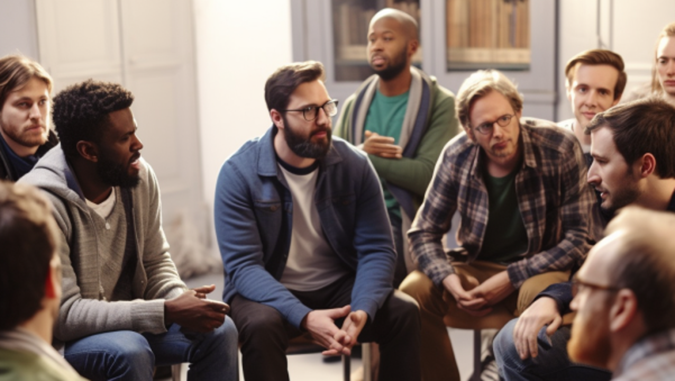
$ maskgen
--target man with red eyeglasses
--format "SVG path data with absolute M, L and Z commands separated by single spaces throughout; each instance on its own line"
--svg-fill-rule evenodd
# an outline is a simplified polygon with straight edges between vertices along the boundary
M 568 279 L 570 269 L 583 260 L 591 244 L 593 192 L 586 182 L 586 166 L 581 148 L 574 135 L 550 122 L 521 118 L 523 101 L 514 84 L 498 71 L 488 70 L 475 72 L 460 86 L 455 109 L 465 132 L 449 142 L 441 155 L 425 199 L 409 232 L 412 256 L 419 270 L 412 272 L 399 287 L 418 301 L 422 318 L 422 370 L 424 380 L 460 380 L 446 326 L 470 329 L 499 328 L 528 306 L 534 296 L 549 285 Z M 451 259 L 446 254 L 440 239 L 449 230 L 454 211 L 459 211 L 461 221 L 456 239 L 462 246 Z
M 675 285 L 675 262 L 672 255 L 675 250 L 675 241 L 672 236 L 675 216 L 671 213 L 653 211 L 636 207 L 630 207 L 623 211 L 609 224 L 606 237 L 592 249 L 586 262 L 575 276 L 571 309 L 577 312 L 572 330 L 572 336 L 567 346 L 571 360 L 613 370 L 613 380 L 631 380 L 650 381 L 671 380 L 675 371 Z

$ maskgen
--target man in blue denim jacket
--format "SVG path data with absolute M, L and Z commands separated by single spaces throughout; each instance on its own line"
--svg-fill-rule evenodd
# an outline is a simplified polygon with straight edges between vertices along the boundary
M 419 313 L 415 301 L 391 287 L 396 256 L 379 180 L 367 157 L 341 139 L 331 137 L 331 117 L 337 113 L 337 101 L 330 98 L 323 83 L 323 66 L 317 62 L 310 61 L 282 66 L 268 79 L 265 88 L 265 98 L 274 125 L 261 137 L 248 142 L 224 163 L 218 179 L 215 202 L 215 224 L 226 276 L 223 299 L 231 304 L 231 315 L 239 330 L 245 380 L 288 380 L 285 352 L 289 339 L 308 331 L 314 341 L 326 348 L 325 355 L 349 354 L 354 343 L 373 341 L 381 345 L 380 380 L 419 380 Z

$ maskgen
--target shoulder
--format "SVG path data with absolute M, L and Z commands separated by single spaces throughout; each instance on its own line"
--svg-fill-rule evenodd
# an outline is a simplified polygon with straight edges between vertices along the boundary
M 529 137 L 530 143 L 533 150 L 539 150 L 543 152 L 554 152 L 564 154 L 574 151 L 578 143 L 576 136 L 569 130 L 561 127 L 553 122 L 541 119 L 531 118 L 521 118 L 521 125 Z
M 339 137 L 333 136 L 332 139 L 332 147 L 331 149 L 336 151 L 339 156 L 348 164 L 357 163 L 364 163 L 368 162 L 368 159 L 366 153 L 349 143 L 345 140 Z
M 462 160 L 471 154 L 476 149 L 476 145 L 468 136 L 465 131 L 461 131 L 461 132 L 449 141 L 445 146 L 443 150 L 443 158 L 447 160 L 447 159 L 458 160 Z M 456 163 L 465 163 L 462 161 L 456 161 Z

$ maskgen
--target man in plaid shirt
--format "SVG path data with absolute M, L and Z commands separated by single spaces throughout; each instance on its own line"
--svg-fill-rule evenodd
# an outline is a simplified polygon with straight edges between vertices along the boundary
M 595 198 L 586 181 L 586 167 L 581 148 L 575 136 L 549 122 L 522 118 L 522 98 L 515 86 L 500 71 L 489 70 L 475 72 L 461 86 L 456 102 L 456 112 L 465 131 L 447 144 L 437 164 L 431 184 L 410 231 L 411 253 L 418 268 L 405 279 L 400 288 L 419 302 L 422 319 L 422 370 L 424 380 L 459 380 L 459 374 L 445 326 L 469 329 L 499 328 L 527 307 L 536 294 L 551 284 L 567 280 L 571 268 L 582 261 L 593 242 L 591 213 Z M 461 246 L 448 258 L 442 244 L 442 237 L 450 228 L 452 216 L 458 210 L 460 217 L 457 239 Z
M 567 346 L 571 360 L 613 370 L 613 381 L 649 381 L 672 380 L 675 373 L 675 284 L 675 263 L 673 256 L 675 241 L 672 237 L 675 215 L 667 211 L 656 211 L 630 206 L 623 209 L 608 225 L 605 238 L 594 247 L 573 281 L 574 298 L 571 304 L 572 310 L 577 312 L 572 329 L 571 338 Z

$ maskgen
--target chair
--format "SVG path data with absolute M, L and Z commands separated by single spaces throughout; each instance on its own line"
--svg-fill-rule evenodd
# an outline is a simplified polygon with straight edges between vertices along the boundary
M 290 340 L 288 349 L 286 350 L 287 355 L 318 353 L 322 352 L 326 349 L 312 342 L 311 338 L 308 333 Z M 343 366 L 343 381 L 350 381 L 351 369 L 351 362 L 350 356 L 342 355 L 341 359 Z

